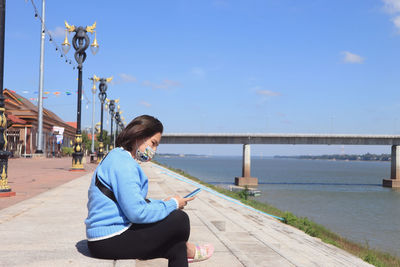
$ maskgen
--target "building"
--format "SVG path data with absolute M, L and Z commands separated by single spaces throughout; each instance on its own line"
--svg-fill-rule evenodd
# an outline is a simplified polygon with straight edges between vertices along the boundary
M 14 157 L 30 157 L 36 152 L 38 137 L 38 107 L 28 100 L 10 89 L 4 89 L 3 93 L 5 100 L 5 105 L 7 121 L 7 151 L 12 152 Z M 46 156 L 57 155 L 62 146 L 71 146 L 70 142 L 74 140 L 76 129 L 77 128 L 70 125 L 74 123 L 66 123 L 54 113 L 47 109 L 43 108 L 43 151 Z

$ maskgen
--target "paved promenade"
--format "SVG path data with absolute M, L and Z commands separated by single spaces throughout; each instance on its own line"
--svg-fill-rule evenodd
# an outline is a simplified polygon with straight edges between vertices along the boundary
M 343 251 L 309 236 L 266 215 L 247 208 L 231 199 L 205 189 L 197 195 L 196 199 L 188 204 L 185 210 L 190 215 L 191 225 L 190 241 L 202 243 L 211 242 L 215 247 L 214 257 L 207 261 L 193 264 L 193 266 L 355 266 L 371 266 L 361 260 Z M 63 184 L 7 207 L 0 210 L 0 266 L 167 266 L 167 261 L 163 259 L 144 261 L 127 260 L 123 261 L 101 260 L 91 258 L 86 248 L 84 219 L 86 215 L 87 190 L 95 164 L 87 164 L 87 172 L 65 180 Z M 162 198 L 176 194 L 184 195 L 197 187 L 193 182 L 152 163 L 141 164 L 149 178 L 149 197 Z M 66 159 L 60 159 L 60 166 L 48 171 L 55 181 L 69 168 Z M 33 173 L 34 166 L 24 172 Z M 9 200 L 0 199 L 0 204 Z
M 65 157 L 63 158 L 13 158 L 8 160 L 8 181 L 9 185 L 16 194 L 16 197 L 4 198 L 0 198 L 0 210 L 4 208 L 37 195 L 81 176 L 86 173 L 78 172 L 73 172 L 69 171 L 72 165 L 72 157 Z M 85 164 L 85 168 L 87 172 L 93 171 L 96 168 L 97 164 Z M 89 156 L 84 160 L 89 162 Z

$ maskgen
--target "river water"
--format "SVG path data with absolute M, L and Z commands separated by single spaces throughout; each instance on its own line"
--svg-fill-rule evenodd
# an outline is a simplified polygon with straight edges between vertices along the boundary
M 251 157 L 251 175 L 259 179 L 259 189 L 263 194 L 255 199 L 259 201 L 268 203 L 284 211 L 289 211 L 299 216 L 308 218 L 322 225 L 346 238 L 392 254 L 400 257 L 400 191 L 381 187 L 382 179 L 390 177 L 390 162 L 344 161 L 310 160 Z M 241 157 L 190 157 L 167 157 L 157 156 L 156 160 L 166 165 L 180 169 L 208 183 L 225 185 L 234 183 L 234 176 L 241 176 L 241 169 L 242 161 Z

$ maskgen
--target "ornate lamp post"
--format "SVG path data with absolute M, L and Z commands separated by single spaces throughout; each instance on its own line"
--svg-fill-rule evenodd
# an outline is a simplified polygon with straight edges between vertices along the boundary
M 120 127 L 122 130 L 121 125 L 121 118 L 124 118 L 120 116 L 122 115 L 121 114 L 124 112 L 120 110 L 120 106 L 118 104 L 117 111 L 115 114 L 116 124 L 116 138 L 118 135 L 118 131 Z
M 112 79 L 112 77 L 108 78 L 99 78 L 95 76 L 94 76 L 99 82 L 100 80 L 99 89 L 99 94 L 98 94 L 101 104 L 101 112 L 100 129 L 99 146 L 97 156 L 97 162 L 100 163 L 104 156 L 104 152 L 103 135 L 103 106 L 107 96 L 106 92 L 107 88 L 107 82 L 110 82 Z
M 0 197 L 5 197 L 14 196 L 16 192 L 12 192 L 8 184 L 8 178 L 7 174 L 8 168 L 8 159 L 11 154 L 9 151 L 6 151 L 7 144 L 6 133 L 7 122 L 5 114 L 5 108 L 3 92 L 4 61 L 4 47 L 5 25 L 5 0 L 0 0 Z
M 74 56 L 78 64 L 78 84 L 77 117 L 77 128 L 75 137 L 74 150 L 72 162 L 72 166 L 71 170 L 84 170 L 82 160 L 83 156 L 82 145 L 81 122 L 81 110 L 82 88 L 82 65 L 86 58 L 86 54 L 85 50 L 88 48 L 90 40 L 86 32 L 89 32 L 93 34 L 96 27 L 96 22 L 91 26 L 86 26 L 86 28 L 80 26 L 76 27 L 73 25 L 69 25 L 65 20 L 65 25 L 66 29 L 69 33 L 76 32 L 72 40 L 72 44 L 76 52 L 75 52 Z M 62 48 L 65 54 L 67 54 L 71 46 L 66 35 Z M 95 39 L 91 45 L 92 54 L 96 54 L 99 47 L 95 35 Z
M 119 105 L 118 108 L 116 112 L 115 112 L 116 128 L 116 135 L 115 133 L 116 138 L 118 137 L 118 133 L 120 125 L 120 116 Z
M 125 119 L 122 115 L 121 118 L 122 119 L 120 124 L 121 130 L 123 130 L 125 125 L 126 124 Z
M 117 101 L 119 100 L 108 100 L 109 104 L 108 103 L 109 110 L 111 117 L 111 122 L 110 139 L 110 145 L 109 150 L 112 150 L 114 147 L 113 130 L 113 119 L 115 114 L 114 109 L 115 111 L 115 103 L 119 102 Z

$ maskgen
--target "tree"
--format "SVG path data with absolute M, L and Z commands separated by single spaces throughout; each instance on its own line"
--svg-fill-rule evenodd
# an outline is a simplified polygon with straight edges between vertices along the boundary
M 90 152 L 92 140 L 89 138 L 88 133 L 87 131 L 83 131 L 82 134 L 82 140 L 83 152 L 86 154 L 89 150 Z
M 104 148 L 105 148 L 109 147 L 111 138 L 108 134 L 107 130 L 104 130 L 103 128 L 103 142 Z M 95 146 L 97 150 L 98 147 L 98 142 L 99 144 L 98 140 L 100 139 L 100 134 L 99 132 L 96 136 L 97 140 L 95 142 Z

